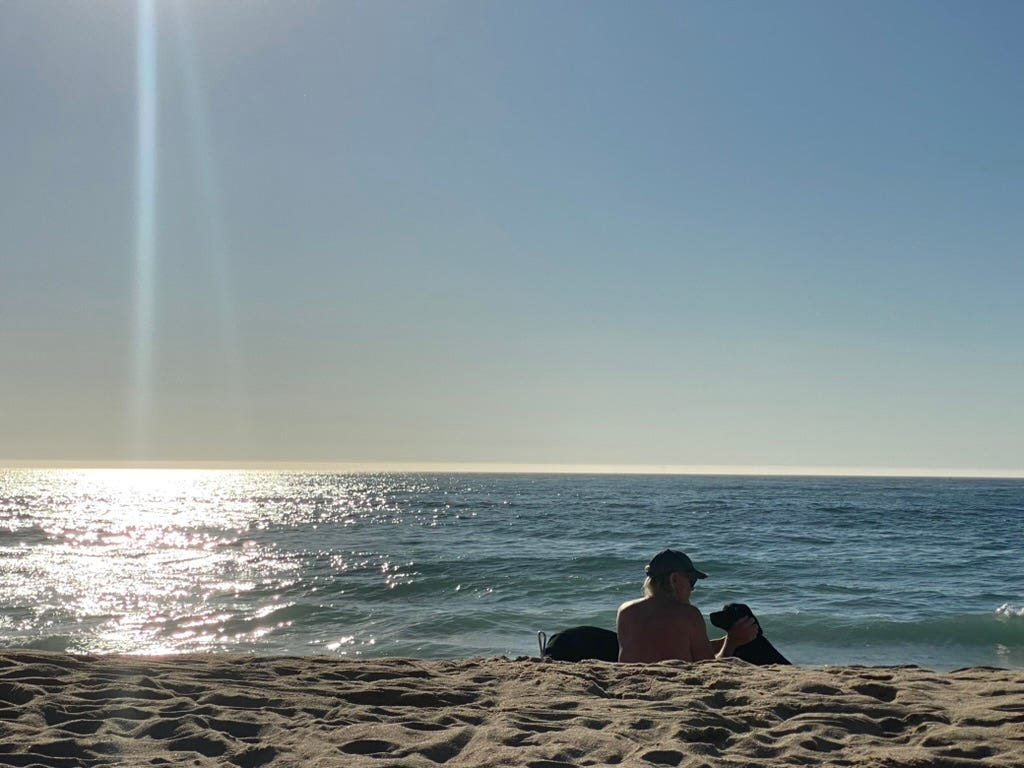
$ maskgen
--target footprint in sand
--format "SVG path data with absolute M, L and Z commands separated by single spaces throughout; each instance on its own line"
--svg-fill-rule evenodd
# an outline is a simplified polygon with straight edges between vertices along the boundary
M 61 731 L 73 733 L 79 735 L 90 735 L 95 733 L 102 727 L 103 722 L 99 720 L 87 719 L 80 719 L 67 721 L 61 724 L 58 729 Z
M 209 727 L 214 729 L 229 736 L 240 739 L 257 737 L 260 733 L 263 726 L 257 723 L 241 721 L 212 718 L 208 719 Z
M 897 695 L 897 690 L 892 686 L 873 683 L 866 683 L 868 684 L 856 685 L 851 688 L 856 692 L 876 699 L 883 702 L 890 702 L 894 701 Z
M 169 718 L 156 721 L 143 727 L 138 731 L 137 736 L 160 740 L 164 740 L 174 736 L 182 725 L 182 721 L 174 718 Z
M 383 755 L 396 749 L 396 745 L 389 742 L 380 740 L 362 739 L 349 742 L 339 747 L 340 751 L 348 754 L 365 755 Z
M 29 687 L 18 683 L 0 683 L 0 702 L 4 702 L 16 705 L 22 705 L 27 703 L 43 692 L 33 687 Z
M 685 728 L 677 732 L 676 738 L 682 741 L 692 743 L 722 744 L 730 739 L 734 735 L 731 731 L 724 727 L 714 726 L 705 726 L 707 727 Z
M 217 757 L 224 754 L 227 749 L 227 745 L 222 741 L 198 735 L 173 741 L 168 744 L 168 749 L 181 752 L 196 752 L 207 757 Z
M 472 738 L 474 730 L 467 728 L 461 731 L 450 733 L 442 740 L 432 744 L 415 748 L 415 753 L 420 755 L 435 763 L 445 763 L 459 755 Z
M 408 721 L 410 722 L 402 722 L 398 724 L 411 730 L 422 731 L 442 731 L 449 728 L 449 724 L 445 724 L 433 722 Z
M 660 765 L 678 766 L 682 761 L 684 755 L 680 752 L 673 750 L 653 750 L 642 755 L 642 759 L 653 764 Z
M 276 749 L 272 747 L 261 747 L 247 750 L 229 759 L 229 762 L 242 768 L 257 768 L 271 762 L 276 757 L 278 753 Z

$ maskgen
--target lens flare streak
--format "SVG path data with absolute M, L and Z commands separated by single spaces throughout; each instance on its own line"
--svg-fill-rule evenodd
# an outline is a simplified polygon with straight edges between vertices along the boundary
M 157 42 L 154 0 L 139 0 L 137 20 L 137 113 L 135 285 L 133 372 L 131 402 L 132 458 L 144 458 L 148 453 L 152 422 L 155 296 L 155 277 L 157 253 L 156 208 L 158 161 Z

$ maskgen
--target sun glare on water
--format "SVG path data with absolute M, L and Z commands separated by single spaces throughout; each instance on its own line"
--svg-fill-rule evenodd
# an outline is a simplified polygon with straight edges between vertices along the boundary
M 44 574 L 53 587 L 52 600 L 38 608 L 53 628 L 51 647 L 59 650 L 69 626 L 91 629 L 89 647 L 72 646 L 68 649 L 89 652 L 164 653 L 215 646 L 225 637 L 224 610 L 202 607 L 210 598 L 222 599 L 253 588 L 251 559 L 245 543 L 247 502 L 233 503 L 238 473 L 198 470 L 117 470 L 70 471 L 50 474 L 54 511 L 42 524 L 51 546 L 32 550 L 21 570 L 25 583 L 14 587 L 30 591 L 32 573 Z M 258 621 L 233 630 L 235 634 L 262 631 Z

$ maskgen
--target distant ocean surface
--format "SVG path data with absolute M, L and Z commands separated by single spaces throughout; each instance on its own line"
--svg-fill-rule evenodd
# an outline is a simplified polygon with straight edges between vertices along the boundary
M 685 550 L 712 577 L 699 583 L 693 601 L 706 615 L 729 601 L 747 602 L 774 644 L 797 665 L 917 665 L 943 671 L 977 664 L 1024 669 L 1024 480 L 696 476 L 486 474 L 365 474 L 152 470 L 0 470 L 0 647 L 95 653 L 240 652 L 365 657 L 408 656 L 422 658 L 537 655 L 536 633 L 585 623 L 613 628 L 618 604 L 640 595 L 644 564 L 666 546 Z

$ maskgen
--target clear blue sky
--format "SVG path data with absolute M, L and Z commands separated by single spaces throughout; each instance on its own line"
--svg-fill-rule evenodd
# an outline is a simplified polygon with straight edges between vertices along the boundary
M 10 0 L 0 5 L 0 461 L 385 461 L 834 466 L 1024 469 L 1024 4 L 1017 2 L 171 2 L 156 1 L 156 142 L 151 332 L 139 333 L 139 24 L 137 3 Z

